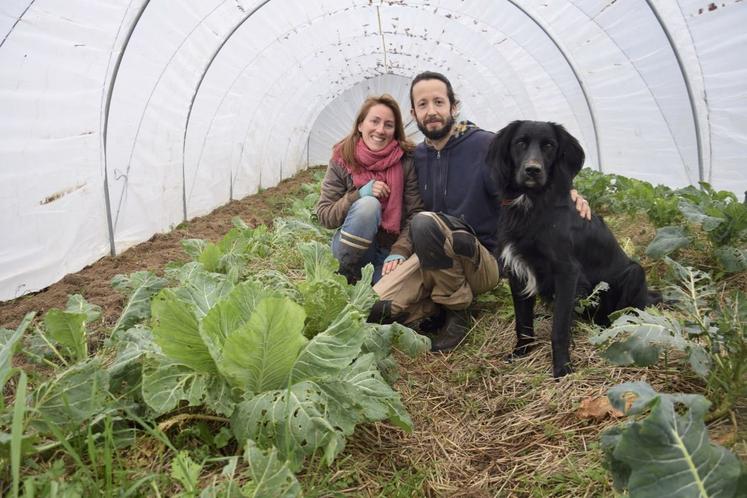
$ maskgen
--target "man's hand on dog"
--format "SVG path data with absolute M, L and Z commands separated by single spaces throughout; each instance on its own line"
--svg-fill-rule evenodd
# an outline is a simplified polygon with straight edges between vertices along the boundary
M 580 195 L 575 189 L 570 190 L 571 199 L 575 204 L 576 208 L 578 212 L 581 217 L 587 220 L 591 220 L 591 211 L 590 206 L 587 200 Z

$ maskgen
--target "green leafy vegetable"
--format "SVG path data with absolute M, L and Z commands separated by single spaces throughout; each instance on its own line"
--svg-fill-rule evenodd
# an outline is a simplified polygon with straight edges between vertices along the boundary
M 247 322 L 259 302 L 266 297 L 274 295 L 273 291 L 264 290 L 260 284 L 254 281 L 247 281 L 238 285 L 223 299 L 216 304 L 207 314 L 200 323 L 201 337 L 205 342 L 215 362 L 219 364 L 222 362 L 224 344 L 229 335 Z
M 231 427 L 238 441 L 253 439 L 263 449 L 275 446 L 282 458 L 290 461 L 291 469 L 297 471 L 300 467 L 304 457 L 321 449 L 326 463 L 331 463 L 344 446 L 345 440 L 342 431 L 335 428 L 326 416 L 326 398 L 315 383 L 308 381 L 295 384 L 286 390 L 278 390 L 265 392 L 239 404 L 231 419 Z
M 75 294 L 69 296 L 66 308 L 66 311 L 73 313 L 84 313 L 86 316 L 86 323 L 90 323 L 98 320 L 101 316 L 101 308 L 100 306 L 88 303 L 80 294 Z
M 190 457 L 186 451 L 179 451 L 172 462 L 171 469 L 171 476 L 182 485 L 184 492 L 182 496 L 194 497 L 197 493 L 197 486 L 200 473 L 202 469 L 201 465 L 194 462 Z
M 197 371 L 215 373 L 217 368 L 207 346 L 201 337 L 198 318 L 195 313 L 196 306 L 190 305 L 190 302 L 180 299 L 175 291 L 171 289 L 163 289 L 154 299 L 152 303 L 152 313 L 154 320 L 153 330 L 155 341 L 161 348 L 165 355 Z
M 0 391 L 4 388 L 5 384 L 12 373 L 12 365 L 11 360 L 13 355 L 17 350 L 23 335 L 35 316 L 35 312 L 29 312 L 24 317 L 18 326 L 15 331 L 4 329 L 0 329 Z
M 301 348 L 308 342 L 302 334 L 304 319 L 304 313 L 301 307 L 286 298 L 266 298 L 259 303 L 252 313 L 248 323 L 238 328 L 226 339 L 221 367 L 222 372 L 240 386 L 250 392 L 261 392 L 286 386 L 291 369 Z
M 121 330 L 125 330 L 142 321 L 150 318 L 150 302 L 153 296 L 166 285 L 166 280 L 155 275 L 151 272 L 145 271 L 139 271 L 128 276 L 122 275 L 116 275 L 112 280 L 112 286 L 116 289 L 129 297 L 127 302 L 112 330 L 113 334 Z
M 235 406 L 233 393 L 223 378 L 194 370 L 187 366 L 162 360 L 158 357 L 148 357 L 142 364 L 142 391 L 143 399 L 154 412 L 159 415 L 174 410 L 180 401 L 185 401 L 191 406 L 206 405 L 218 414 L 229 415 L 233 412 Z
M 693 369 L 702 376 L 707 375 L 709 368 L 709 360 L 703 349 L 699 344 L 688 340 L 678 321 L 662 315 L 657 314 L 652 310 L 633 310 L 618 317 L 609 328 L 597 333 L 590 338 L 590 342 L 595 345 L 606 345 L 602 355 L 611 362 L 618 365 L 628 365 L 647 366 L 656 363 L 663 348 L 673 349 L 688 352 Z
M 244 459 L 249 465 L 248 473 L 251 480 L 241 488 L 243 496 L 254 498 L 293 498 L 301 496 L 301 487 L 290 468 L 287 462 L 281 461 L 275 448 L 265 451 L 259 449 L 253 441 L 248 440 L 244 452 Z
M 86 321 L 87 317 L 87 313 L 73 313 L 57 309 L 51 309 L 44 315 L 44 323 L 49 334 L 55 341 L 69 348 L 74 358 L 80 361 L 87 357 Z
M 726 449 L 710 442 L 703 419 L 710 403 L 700 395 L 672 394 L 655 393 L 646 383 L 627 383 L 611 388 L 607 396 L 615 408 L 622 411 L 626 410 L 626 400 L 631 394 L 637 398 L 625 414 L 638 415 L 648 412 L 646 418 L 630 421 L 623 426 L 607 432 L 603 437 L 603 447 L 608 460 L 608 467 L 613 472 L 615 487 L 620 490 L 627 488 L 630 496 L 658 498 L 665 496 L 692 497 L 731 497 L 735 495 L 742 470 L 738 459 Z
M 365 336 L 362 332 L 363 318 L 359 312 L 348 306 L 325 331 L 315 336 L 301 351 L 293 365 L 290 377 L 291 384 L 304 380 L 313 379 L 335 374 L 350 364 L 359 354 Z
M 65 370 L 56 377 L 41 384 L 34 390 L 33 399 L 33 406 L 38 418 L 34 419 L 34 424 L 42 430 L 46 429 L 50 424 L 66 430 L 72 430 L 78 427 L 82 422 L 103 412 L 110 399 L 108 395 L 109 383 L 109 377 L 99 359 L 91 359 L 84 363 L 79 364 Z
M 655 259 L 659 259 L 677 250 L 690 244 L 691 239 L 687 235 L 682 227 L 676 226 L 669 226 L 657 229 L 656 235 L 652 242 L 647 247 L 645 252 L 647 256 Z

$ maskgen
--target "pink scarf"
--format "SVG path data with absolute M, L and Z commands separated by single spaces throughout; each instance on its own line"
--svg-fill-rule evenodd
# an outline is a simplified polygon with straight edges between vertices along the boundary
M 372 179 L 385 182 L 390 188 L 389 196 L 378 199 L 382 207 L 382 216 L 381 227 L 386 231 L 397 235 L 400 231 L 403 203 L 404 181 L 404 174 L 401 159 L 404 153 L 396 140 L 392 140 L 386 147 L 378 151 L 371 151 L 365 144 L 363 140 L 359 139 L 356 145 L 355 156 L 356 160 L 363 168 L 354 174 L 351 167 L 343 161 L 338 148 L 333 151 L 333 160 L 343 165 L 352 176 L 354 185 L 358 188 L 362 187 Z

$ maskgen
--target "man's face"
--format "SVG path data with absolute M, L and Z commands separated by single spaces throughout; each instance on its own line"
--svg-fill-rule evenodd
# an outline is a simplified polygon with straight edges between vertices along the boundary
M 453 107 L 448 97 L 446 83 L 436 79 L 418 81 L 412 88 L 412 94 L 414 107 L 411 111 L 419 129 L 429 140 L 438 140 L 448 135 L 454 123 L 453 112 Z

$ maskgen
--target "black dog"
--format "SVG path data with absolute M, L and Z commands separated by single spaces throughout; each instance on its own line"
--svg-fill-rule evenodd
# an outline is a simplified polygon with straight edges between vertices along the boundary
M 534 339 L 533 310 L 536 295 L 554 300 L 552 334 L 553 374 L 556 378 L 572 372 L 569 350 L 570 331 L 576 297 L 586 297 L 600 281 L 609 283 L 609 290 L 603 293 L 592 318 L 600 324 L 609 324 L 608 313 L 627 307 L 643 308 L 659 299 L 648 292 L 643 268 L 627 256 L 601 218 L 595 215 L 590 222 L 580 216 L 570 198 L 572 180 L 581 169 L 585 155 L 577 140 L 560 125 L 546 122 L 515 121 L 497 133 L 487 158 L 502 196 L 499 261 L 508 274 L 515 309 L 517 342 L 511 358 L 526 355 Z

